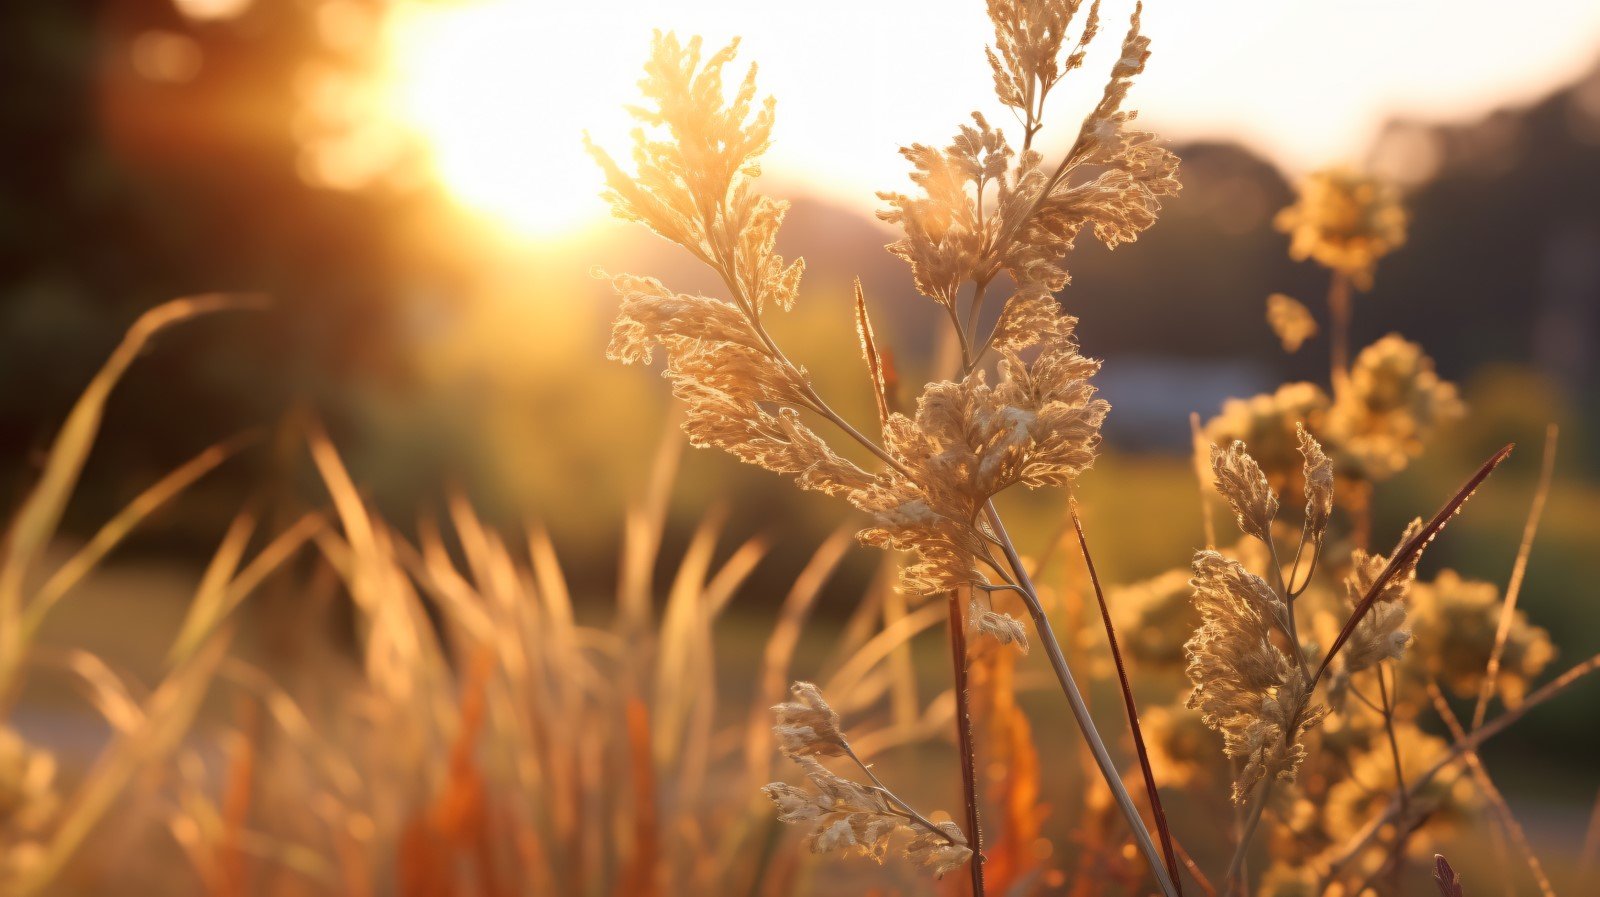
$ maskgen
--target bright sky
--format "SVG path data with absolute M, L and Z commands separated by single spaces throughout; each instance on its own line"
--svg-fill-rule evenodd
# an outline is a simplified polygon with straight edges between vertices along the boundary
M 778 97 L 778 127 L 765 170 L 777 179 L 831 195 L 867 212 L 876 207 L 873 190 L 903 184 L 904 165 L 894 150 L 905 142 L 943 142 L 974 107 L 1004 127 L 1010 118 L 993 100 L 982 49 L 993 38 L 980 0 L 584 0 L 473 0 L 457 4 L 417 2 L 396 21 L 391 38 L 398 108 L 430 138 L 439 175 L 462 200 L 534 234 L 565 230 L 600 214 L 596 173 L 581 151 L 580 132 L 586 128 L 621 157 L 629 123 L 619 106 L 636 98 L 635 84 L 653 27 L 705 35 L 709 43 L 742 35 L 741 64 L 757 61 L 762 92 Z M 1148 126 L 1172 138 L 1233 137 L 1252 143 L 1292 170 L 1360 158 L 1384 119 L 1396 113 L 1449 120 L 1532 98 L 1600 61 L 1600 3 L 1595 0 L 1339 0 L 1151 0 L 1144 17 L 1155 55 L 1132 97 Z M 1079 91 L 1052 96 L 1054 134 L 1069 134 L 1102 81 L 1133 5 L 1131 0 L 1105 0 L 1101 49 L 1073 79 Z

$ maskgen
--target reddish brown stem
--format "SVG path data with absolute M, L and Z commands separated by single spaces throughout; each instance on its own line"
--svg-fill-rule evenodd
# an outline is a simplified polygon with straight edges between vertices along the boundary
M 965 588 L 951 594 L 949 601 L 949 626 L 956 705 L 956 726 L 962 776 L 963 794 L 966 811 L 966 829 L 968 845 L 972 851 L 970 866 L 973 897 L 981 897 L 985 894 L 975 759 L 970 711 L 965 623 L 961 603 L 971 593 Z
M 1085 533 L 1074 503 L 1069 502 L 1069 512 L 1100 612 L 1114 661 L 1140 768 L 1169 874 L 1179 897 L 1182 897 L 1182 884 L 1171 834 L 1149 758 L 1133 692 L 1107 602 L 1090 552 Z
M 1310 685 L 1313 689 L 1336 655 L 1353 633 L 1357 625 L 1370 609 L 1390 580 L 1401 573 L 1437 535 L 1472 495 L 1478 487 L 1513 450 L 1515 444 L 1508 444 L 1487 460 L 1479 469 L 1446 503 L 1423 528 L 1396 550 L 1361 600 L 1357 604 L 1310 680 Z

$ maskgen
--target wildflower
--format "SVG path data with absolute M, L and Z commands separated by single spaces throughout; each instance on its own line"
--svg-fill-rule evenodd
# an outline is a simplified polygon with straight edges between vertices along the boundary
M 883 787 L 865 764 L 861 766 L 874 780 L 869 786 L 833 773 L 816 758 L 825 755 L 845 755 L 860 764 L 839 727 L 839 718 L 813 684 L 798 681 L 790 688 L 795 700 L 774 707 L 779 723 L 775 727 L 785 754 L 799 765 L 814 789 L 810 791 L 779 781 L 761 789 L 776 806 L 779 821 L 811 827 L 804 841 L 812 852 L 864 856 L 883 863 L 893 835 L 904 828 L 914 835 L 904 849 L 906 858 L 941 875 L 965 863 L 972 855 L 965 838 L 954 823 L 933 824 Z
M 903 817 L 894 811 L 888 798 L 881 790 L 853 782 L 832 773 L 811 756 L 794 757 L 816 790 L 814 794 L 782 783 L 768 784 L 763 790 L 778 808 L 780 821 L 796 824 L 813 824 L 804 842 L 815 853 L 838 852 L 848 855 L 863 855 L 882 863 L 888 849 L 890 835 L 903 826 Z
M 1003 104 L 1033 116 L 1044 97 L 1065 74 L 1081 66 L 1085 57 L 1084 49 L 1095 37 L 1099 23 L 1098 4 L 1091 4 L 1079 40 L 1065 59 L 1060 55 L 1069 30 L 1081 6 L 1081 0 L 1052 3 L 1028 3 L 1021 0 L 988 0 L 988 13 L 996 32 L 995 48 L 985 48 L 993 75 L 996 94 Z
M 1415 579 L 1419 552 L 1385 582 L 1372 605 L 1358 623 L 1340 655 L 1348 673 L 1358 672 L 1388 660 L 1399 658 L 1412 637 L 1405 627 L 1407 616 L 1406 598 Z M 1346 598 L 1351 607 L 1356 607 L 1373 587 L 1393 556 L 1372 555 L 1360 548 L 1352 552 L 1350 571 L 1345 579 Z M 1422 521 L 1414 520 L 1401 536 L 1395 554 L 1421 529 Z
M 808 682 L 796 682 L 790 687 L 794 700 L 777 705 L 773 709 L 777 717 L 777 723 L 772 731 L 778 736 L 781 750 L 792 758 L 818 755 L 829 756 L 845 754 L 845 743 L 840 727 L 840 717 L 826 702 L 817 686 Z
M 1348 169 L 1337 168 L 1314 173 L 1302 182 L 1296 203 L 1278 213 L 1276 224 L 1279 230 L 1291 235 L 1290 255 L 1297 260 L 1313 259 L 1321 265 L 1348 276 L 1358 289 L 1370 289 L 1377 260 L 1405 243 L 1407 216 L 1392 185 Z
M 1098 31 L 1098 10 L 1092 7 L 1076 47 L 1064 60 L 1059 54 L 1079 2 L 1026 4 L 997 0 L 989 5 L 999 49 L 988 54 L 1001 102 L 1023 111 L 1026 133 L 1020 153 L 978 113 L 943 151 L 918 143 L 902 150 L 920 194 L 880 193 L 888 206 L 878 217 L 900 228 L 904 236 L 888 248 L 909 263 L 919 292 L 952 309 L 964 281 L 987 284 L 1003 271 L 1019 286 L 1004 305 L 992 339 L 995 348 L 1016 350 L 1060 338 L 1054 322 L 1060 315 L 1050 294 L 1063 288 L 1071 279 L 1061 262 L 1085 228 L 1109 247 L 1133 240 L 1155 222 L 1161 198 L 1178 192 L 1177 157 L 1157 144 L 1154 134 L 1127 128 L 1135 113 L 1121 109 L 1134 77 L 1142 72 L 1149 53 L 1137 9 L 1098 105 L 1084 121 L 1068 156 L 1051 168 L 1031 146 L 1044 96 L 1062 75 L 1083 63 L 1082 50 Z
M 1397 780 L 1393 754 L 1386 738 L 1375 738 L 1371 745 L 1352 759 L 1350 774 L 1330 787 L 1325 801 L 1324 820 L 1329 832 L 1337 842 L 1348 839 L 1386 809 L 1401 780 L 1413 788 L 1424 773 L 1450 752 L 1448 742 L 1423 732 L 1411 723 L 1399 722 L 1394 728 L 1400 760 L 1400 776 Z M 1482 801 L 1467 777 L 1435 776 L 1408 798 L 1415 817 L 1424 822 L 1406 843 L 1407 854 L 1414 857 L 1430 856 L 1433 844 L 1470 819 Z
M 1343 464 L 1364 479 L 1383 480 L 1404 469 L 1410 459 L 1421 454 L 1426 440 L 1438 429 L 1460 419 L 1465 410 L 1454 385 L 1437 377 L 1433 362 L 1418 345 L 1391 333 L 1363 350 L 1356 359 L 1350 373 L 1348 388 L 1341 391 L 1328 415 L 1327 433 Z
M 1269 776 L 1292 781 L 1306 753 L 1298 738 L 1321 720 L 1323 709 L 1309 707 L 1310 684 L 1303 669 L 1271 641 L 1272 627 L 1285 628 L 1287 609 L 1283 601 L 1264 580 L 1216 552 L 1207 550 L 1195 554 L 1191 584 L 1203 624 L 1185 646 L 1189 654 L 1188 675 L 1194 687 L 1186 705 L 1201 711 L 1203 724 L 1223 735 L 1226 756 L 1245 762 L 1232 790 L 1235 803 L 1243 803 L 1255 783 Z
M 1450 570 L 1441 571 L 1431 582 L 1418 582 L 1411 591 L 1417 646 L 1414 665 L 1457 694 L 1466 698 L 1479 692 L 1498 629 L 1502 603 L 1498 588 L 1491 583 L 1463 578 Z M 1530 684 L 1556 655 L 1547 631 L 1529 623 L 1523 611 L 1515 610 L 1507 635 L 1496 680 L 1496 692 L 1510 706 L 1518 705 Z
M 1259 465 L 1270 486 L 1281 494 L 1299 491 L 1304 458 L 1299 451 L 1298 429 L 1303 426 L 1312 432 L 1321 432 L 1330 401 L 1324 391 L 1309 381 L 1283 384 L 1275 392 L 1244 399 L 1230 399 L 1223 404 L 1220 414 L 1208 421 L 1203 429 L 1203 437 L 1211 443 L 1226 445 L 1241 440 L 1251 447 L 1251 455 Z
M 761 315 L 768 306 L 790 309 L 795 300 L 804 264 L 787 262 L 773 251 L 786 206 L 756 193 L 751 183 L 771 134 L 771 104 L 756 105 L 753 68 L 730 99 L 723 96 L 722 69 L 733 60 L 735 44 L 702 59 L 701 43 L 658 34 L 643 83 L 647 105 L 634 112 L 646 127 L 635 136 L 635 174 L 627 174 L 601 149 L 589 147 L 607 175 L 608 198 L 618 216 L 644 223 L 715 269 L 731 294 L 725 299 L 679 293 L 653 279 L 621 274 L 610 278 L 622 300 L 608 352 L 623 363 L 649 363 L 657 347 L 667 354 L 664 374 L 687 409 L 683 426 L 693 446 L 720 448 L 745 461 L 794 478 L 801 487 L 844 496 L 874 519 L 858 536 L 866 544 L 918 553 L 901 577 L 904 590 L 928 595 L 983 580 L 972 559 L 986 549 L 975 523 L 985 501 L 1011 485 L 1063 485 L 1093 463 L 1107 406 L 1089 382 L 1099 365 L 1077 353 L 1072 317 L 1061 314 L 1049 292 L 1065 280 L 1044 270 L 1064 253 L 1064 198 L 1076 196 L 1076 224 L 1119 232 L 1141 218 L 1138 213 L 1083 198 L 1103 188 L 1127 194 L 1134 205 L 1145 205 L 1142 192 L 1167 190 L 1147 177 L 1151 157 L 1132 136 L 1115 137 L 1128 116 L 1118 111 L 1127 80 L 1143 65 L 1142 50 L 1120 60 L 1096 115 L 1113 133 L 1089 139 L 1067 170 L 1086 163 L 1109 169 L 1089 184 L 1043 183 L 1044 175 L 1010 174 L 1013 155 L 1002 134 L 977 115 L 948 149 L 908 148 L 921 197 L 892 196 L 890 217 L 907 235 L 890 249 L 910 261 L 919 290 L 953 309 L 962 283 L 1008 270 L 1019 285 L 988 343 L 1000 356 L 993 387 L 982 368 L 925 387 L 913 417 L 881 410 L 887 468 L 868 472 L 840 455 L 805 420 L 810 414 L 841 422 L 816 393 L 805 370 L 789 361 L 766 334 Z M 1000 209 L 985 215 L 982 198 L 992 187 Z M 1017 352 L 1043 346 L 1028 364 Z M 1129 41 L 1141 48 L 1136 19 Z
M 873 517 L 874 523 L 857 536 L 865 544 L 884 548 L 916 550 L 918 560 L 902 569 L 901 588 L 914 594 L 936 594 L 982 579 L 971 558 L 987 550 L 975 526 L 982 507 L 993 496 L 1017 483 L 1033 488 L 1067 483 L 1093 464 L 1108 403 L 1096 398 L 1089 379 L 1099 364 L 1080 355 L 1071 341 L 1047 345 L 1030 364 L 1009 353 L 1000 362 L 998 385 L 989 387 L 985 371 L 975 371 L 961 380 L 930 383 L 919 399 L 914 419 L 892 413 L 885 427 L 886 448 L 899 465 L 849 495 L 853 504 Z
M 1211 448 L 1211 463 L 1217 489 L 1233 510 L 1240 529 L 1248 535 L 1266 541 L 1270 539 L 1271 526 L 1278 509 L 1278 500 L 1257 462 L 1247 453 L 1245 443 L 1235 440 L 1225 449 L 1213 444 Z
M 1285 294 L 1275 293 L 1269 296 L 1267 302 L 1267 321 L 1286 352 L 1293 353 L 1308 339 L 1317 333 L 1317 324 L 1308 309 L 1301 303 Z
M 753 66 L 730 101 L 723 95 L 722 70 L 735 56 L 737 41 L 703 59 L 700 39 L 681 43 L 675 35 L 657 33 L 641 87 L 648 102 L 632 111 L 644 126 L 635 134 L 635 173 L 627 174 L 605 151 L 589 143 L 589 150 L 606 174 L 607 197 L 616 216 L 643 224 L 714 268 L 733 293 L 726 300 L 678 293 L 651 278 L 606 274 L 622 301 L 607 354 L 625 363 L 648 363 L 656 346 L 667 351 L 666 377 L 687 409 L 683 426 L 693 446 L 722 448 L 746 462 L 792 476 L 803 487 L 837 495 L 866 486 L 871 476 L 840 456 L 801 419 L 802 412 L 820 410 L 806 372 L 783 357 L 766 335 L 760 317 L 767 306 L 791 309 L 798 293 L 804 262 L 788 263 L 773 250 L 788 204 L 755 193 L 750 185 L 771 136 L 772 102 L 756 106 Z
M 984 248 L 998 237 L 1000 222 L 995 216 L 984 217 L 979 205 L 991 183 L 1001 191 L 1003 205 L 1009 191 L 1006 176 L 1013 153 L 1002 132 L 992 129 L 981 114 L 973 113 L 973 125 L 962 125 L 954 141 L 943 150 L 916 143 L 899 151 L 912 165 L 911 180 L 923 193 L 916 197 L 895 193 L 880 193 L 891 208 L 879 213 L 880 219 L 900 227 L 905 236 L 887 247 L 891 253 L 911 264 L 914 283 L 921 294 L 953 308 L 962 285 L 976 276 L 984 262 Z

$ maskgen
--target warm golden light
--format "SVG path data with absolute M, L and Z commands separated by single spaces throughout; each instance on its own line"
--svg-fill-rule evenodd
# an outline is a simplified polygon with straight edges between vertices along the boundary
M 404 141 L 420 138 L 428 175 L 464 204 L 525 235 L 548 238 L 604 217 L 599 173 L 582 151 L 581 134 L 589 130 L 603 146 L 625 145 L 630 122 L 625 113 L 652 27 L 703 35 L 712 47 L 742 35 L 739 69 L 759 61 L 762 93 L 782 97 L 773 146 L 764 167 L 786 194 L 815 192 L 870 214 L 875 190 L 904 186 L 905 164 L 893 148 L 909 141 L 938 143 L 973 109 L 982 109 L 1003 126 L 1011 124 L 989 98 L 987 64 L 974 45 L 991 37 L 981 4 L 941 2 L 935 15 L 913 0 L 822 0 L 786 6 L 735 0 L 590 0 L 584 4 L 526 0 L 396 0 L 380 14 L 378 39 L 367 38 L 360 21 L 371 12 L 350 0 L 327 0 L 318 21 L 328 45 L 352 54 L 380 46 L 376 76 L 359 102 L 318 97 L 337 123 L 329 142 L 311 147 L 313 183 L 349 186 L 388 166 Z M 1529 0 L 1517 16 L 1443 15 L 1444 1 L 1365 5 L 1383 11 L 1382 18 L 1267 0 L 1219 0 L 1222 7 L 1157 4 L 1146 10 L 1146 28 L 1159 52 L 1134 95 L 1143 120 L 1174 140 L 1239 139 L 1290 170 L 1368 159 L 1373 142 L 1394 115 L 1427 121 L 1474 117 L 1498 104 L 1524 102 L 1551 84 L 1573 79 L 1592 64 L 1600 8 L 1590 0 Z M 1045 145 L 1054 149 L 1097 98 L 1087 74 L 1060 88 Z M 912 20 L 920 57 L 911 91 L 882 89 L 909 77 L 905 56 L 883 50 L 903 40 Z M 1134 0 L 1107 0 L 1102 17 L 1120 34 Z M 1103 72 L 1114 60 L 1110 43 L 1091 54 L 1086 72 Z M 1459 50 L 1492 43 L 1498 50 L 1488 57 Z M 190 6 L 217 6 L 242 0 L 183 0 Z
M 584 60 L 595 52 L 594 22 L 566 6 L 511 0 L 484 0 L 459 5 L 407 4 L 397 9 L 387 34 L 396 114 L 423 138 L 433 173 L 456 198 L 522 232 L 539 235 L 569 231 L 605 213 L 598 198 L 602 180 L 582 147 L 581 128 L 600 109 L 615 108 L 622 93 L 607 90 L 607 84 L 589 76 L 595 68 Z

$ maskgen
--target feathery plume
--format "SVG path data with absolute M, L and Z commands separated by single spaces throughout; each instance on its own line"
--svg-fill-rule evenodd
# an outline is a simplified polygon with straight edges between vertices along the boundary
M 1259 465 L 1247 452 L 1244 442 L 1234 441 L 1224 448 L 1212 444 L 1210 457 L 1217 490 L 1228 502 L 1242 531 L 1263 541 L 1270 540 L 1271 526 L 1279 507 L 1278 498 L 1269 485 Z

